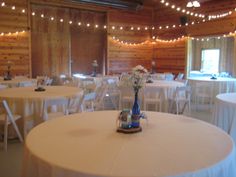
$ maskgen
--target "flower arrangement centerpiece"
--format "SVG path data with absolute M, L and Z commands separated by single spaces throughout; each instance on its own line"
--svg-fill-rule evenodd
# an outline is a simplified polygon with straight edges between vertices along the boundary
M 92 64 L 93 68 L 93 72 L 92 76 L 95 77 L 96 77 L 96 74 L 98 65 L 97 60 L 93 60 Z
M 138 97 L 139 90 L 143 87 L 146 81 L 145 76 L 145 75 L 147 72 L 147 71 L 143 66 L 139 65 L 132 69 L 132 71 L 130 79 L 132 86 L 134 90 L 135 98 L 134 103 L 132 109 L 132 127 L 135 128 L 139 127 L 140 125 L 140 124 L 139 120 L 141 115 L 140 113 L 140 109 Z
M 142 129 L 140 125 L 140 118 L 145 118 L 146 120 L 146 117 L 144 113 L 140 113 L 140 109 L 138 97 L 139 91 L 144 85 L 146 81 L 145 74 L 146 76 L 147 71 L 143 66 L 139 65 L 133 68 L 131 73 L 127 79 L 128 80 L 125 80 L 123 84 L 129 87 L 132 87 L 134 91 L 135 98 L 134 99 L 134 103 L 131 111 L 128 109 L 126 109 L 122 110 L 118 117 L 117 126 L 118 124 L 117 132 L 128 133 L 133 133 L 142 131 Z

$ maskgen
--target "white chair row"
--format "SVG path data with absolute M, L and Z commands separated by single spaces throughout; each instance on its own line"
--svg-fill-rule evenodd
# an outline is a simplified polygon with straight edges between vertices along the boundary
M 159 112 L 163 111 L 162 107 L 165 101 L 164 97 L 164 93 L 162 88 L 148 87 L 144 87 L 141 91 L 140 89 L 139 100 L 141 102 L 143 102 L 143 109 L 146 110 L 150 110 L 151 105 L 153 108 L 154 106 L 154 110 Z M 169 98 L 168 103 L 169 101 L 169 108 L 168 112 L 177 114 L 182 113 L 185 109 L 185 108 L 187 104 L 189 114 L 191 111 L 191 88 L 188 86 L 183 86 L 181 87 L 177 87 L 172 98 Z M 131 108 L 132 105 L 134 100 L 134 93 L 132 88 L 130 87 L 121 86 L 120 89 L 121 93 L 120 98 L 120 109 L 129 108 Z

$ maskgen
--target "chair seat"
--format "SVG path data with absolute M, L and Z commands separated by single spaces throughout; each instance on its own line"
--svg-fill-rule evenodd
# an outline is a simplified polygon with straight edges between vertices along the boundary
M 0 114 L 0 124 L 4 124 L 5 122 L 5 118 L 6 114 Z M 13 115 L 13 117 L 15 121 L 19 119 L 20 118 L 22 117 L 19 115 L 15 115 L 17 114 Z M 10 124 L 10 121 L 8 121 L 8 124 Z

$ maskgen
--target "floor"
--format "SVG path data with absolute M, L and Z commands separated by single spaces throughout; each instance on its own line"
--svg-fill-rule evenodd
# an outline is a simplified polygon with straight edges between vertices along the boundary
M 9 140 L 8 149 L 8 150 L 9 151 L 5 152 L 2 147 L 2 143 L 1 142 L 0 149 L 0 177 L 20 177 L 21 175 L 22 160 L 23 154 L 23 144 L 22 144 L 16 139 L 12 140 Z M 192 106 L 191 117 L 192 117 L 205 121 L 209 122 L 211 118 L 211 114 L 212 116 L 210 109 L 204 106 L 200 107 L 198 105 L 197 109 Z M 186 114 L 188 113 L 183 113 Z

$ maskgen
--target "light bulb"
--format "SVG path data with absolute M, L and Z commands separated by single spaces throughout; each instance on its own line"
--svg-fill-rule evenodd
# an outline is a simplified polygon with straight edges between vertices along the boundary
M 200 3 L 199 2 L 195 0 L 195 1 L 192 2 L 193 6 L 196 7 L 200 7 Z

